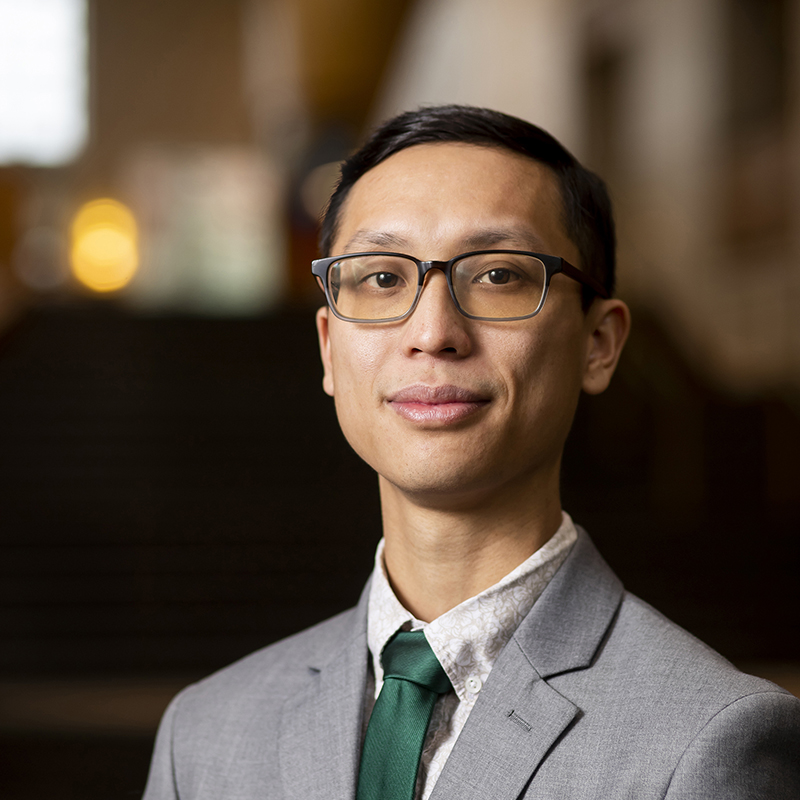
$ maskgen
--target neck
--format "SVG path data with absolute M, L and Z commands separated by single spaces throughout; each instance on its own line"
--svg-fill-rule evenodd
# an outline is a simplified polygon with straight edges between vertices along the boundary
M 497 497 L 490 501 L 446 505 L 422 501 L 407 495 L 384 479 L 380 479 L 385 545 L 384 556 L 387 573 L 394 592 L 402 604 L 418 619 L 429 622 L 496 583 L 546 543 L 558 531 L 562 518 L 557 476 L 554 489 L 540 493 L 517 492 L 515 497 Z M 531 502 L 537 495 L 544 500 Z

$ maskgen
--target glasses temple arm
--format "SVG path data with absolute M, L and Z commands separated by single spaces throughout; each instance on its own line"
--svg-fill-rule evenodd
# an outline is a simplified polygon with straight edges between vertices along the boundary
M 610 294 L 604 286 L 589 274 L 573 266 L 563 259 L 561 259 L 561 271 L 567 276 L 588 286 L 596 292 L 601 298 L 606 299 L 610 298 Z

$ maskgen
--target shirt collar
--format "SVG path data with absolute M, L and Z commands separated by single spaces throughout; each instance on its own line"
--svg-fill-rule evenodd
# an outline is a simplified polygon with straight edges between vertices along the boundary
M 562 511 L 562 523 L 553 537 L 542 547 L 493 586 L 465 601 L 428 624 L 418 620 L 400 603 L 389 584 L 383 560 L 384 540 L 380 541 L 376 553 L 368 607 L 368 642 L 373 661 L 376 697 L 384 679 L 379 655 L 391 637 L 399 630 L 423 630 L 431 647 L 451 681 L 460 700 L 473 700 L 491 670 L 498 655 L 565 559 L 578 534 L 569 515 Z

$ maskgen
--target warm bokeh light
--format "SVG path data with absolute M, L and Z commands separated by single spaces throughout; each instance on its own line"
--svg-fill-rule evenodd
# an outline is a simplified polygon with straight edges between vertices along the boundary
M 112 199 L 102 198 L 88 203 L 81 207 L 72 223 L 71 234 L 70 260 L 73 273 L 80 282 L 95 292 L 109 292 L 123 288 L 131 281 L 139 265 L 137 224 L 131 211 L 124 205 Z

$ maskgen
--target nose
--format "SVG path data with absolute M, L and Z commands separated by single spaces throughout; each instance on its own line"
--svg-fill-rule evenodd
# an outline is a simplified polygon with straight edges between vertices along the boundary
M 404 324 L 403 347 L 407 355 L 422 353 L 433 355 L 449 354 L 455 357 L 464 357 L 471 352 L 470 320 L 460 313 L 451 297 L 444 273 L 439 269 L 431 269 L 425 277 L 421 294 L 416 307 Z

